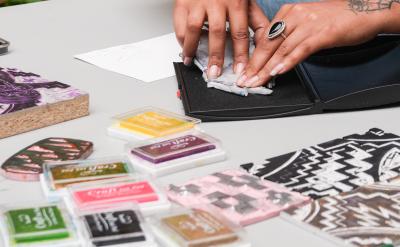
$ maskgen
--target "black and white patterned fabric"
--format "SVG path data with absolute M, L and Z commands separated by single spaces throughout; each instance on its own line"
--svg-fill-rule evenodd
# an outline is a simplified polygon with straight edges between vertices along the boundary
M 375 182 L 386 182 L 394 179 L 399 176 L 400 168 L 400 137 L 390 133 L 386 133 L 382 130 L 374 128 L 363 134 L 355 134 L 290 153 L 272 158 L 259 163 L 250 163 L 241 165 L 241 167 L 250 173 L 263 179 L 279 183 L 293 190 L 315 199 L 327 196 L 331 196 L 350 191 L 359 187 L 359 186 L 371 184 Z
M 304 230 L 306 226 L 301 224 L 304 223 L 313 228 L 321 231 L 315 231 L 323 236 L 332 237 L 349 245 L 367 247 L 381 247 L 387 245 L 396 245 L 400 240 L 400 186 L 387 184 L 375 184 L 361 187 L 353 191 L 345 193 L 332 197 L 327 197 L 314 201 L 306 206 L 295 209 L 289 209 L 285 218 L 296 223 L 300 223 Z

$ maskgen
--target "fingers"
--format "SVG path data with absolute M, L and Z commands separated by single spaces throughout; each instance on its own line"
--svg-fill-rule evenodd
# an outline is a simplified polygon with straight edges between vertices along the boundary
M 269 59 L 273 56 L 275 52 L 284 41 L 284 37 L 278 37 L 272 40 L 267 40 L 266 31 L 263 35 L 264 37 L 260 38 L 255 50 L 245 70 L 245 73 L 237 80 L 237 85 L 243 87 L 251 85 L 256 83 L 261 79 L 257 75 L 259 71 L 263 68 Z M 287 37 L 295 30 L 296 26 L 295 21 L 292 21 L 291 17 L 285 18 L 285 14 L 289 11 L 289 7 L 285 7 L 279 12 L 275 18 L 273 23 L 278 20 L 284 19 L 287 24 L 287 27 L 284 32 Z
M 183 47 L 184 40 L 185 34 L 188 11 L 186 7 L 178 1 L 176 1 L 176 2 L 173 15 L 174 26 L 176 37 L 180 45 Z
M 262 85 L 273 77 L 281 73 L 285 70 L 287 71 L 287 65 L 285 60 L 302 42 L 308 38 L 308 30 L 304 28 L 298 28 L 289 35 L 278 47 L 273 55 L 258 73 L 253 77 L 256 78 L 250 81 L 244 83 L 246 87 L 257 87 Z
M 206 13 L 204 8 L 199 5 L 192 9 L 189 14 L 187 18 L 186 26 L 185 30 L 183 46 L 183 58 L 184 64 L 188 66 L 191 65 L 194 56 L 195 56 L 202 30 L 202 27 L 206 17 Z
M 253 80 L 251 85 L 248 85 L 248 87 L 257 87 L 262 85 L 273 77 L 287 72 L 292 69 L 298 64 L 314 53 L 322 49 L 327 48 L 331 46 L 331 38 L 323 35 L 310 36 L 306 31 L 312 28 L 304 26 L 304 28 L 300 28 L 291 34 L 291 38 L 289 38 L 280 46 L 275 54 L 259 73 L 255 76 L 258 80 Z M 318 30 L 313 30 L 313 32 L 318 33 Z
M 248 61 L 249 45 L 248 19 L 248 5 L 247 0 L 241 1 L 234 1 L 229 7 L 229 18 L 231 34 L 232 39 L 233 43 L 234 59 L 234 72 L 238 74 L 242 73 Z
M 207 74 L 208 78 L 215 79 L 221 75 L 223 65 L 224 61 L 225 50 L 226 30 L 226 10 L 223 5 L 216 4 L 208 10 L 209 34 L 209 60 Z
M 266 32 L 266 29 L 269 25 L 269 21 L 255 0 L 251 0 L 249 6 L 249 24 L 250 28 L 254 31 L 255 35 L 255 38 L 256 42 L 262 38 Z
M 330 46 L 329 39 L 323 37 L 317 36 L 309 38 L 305 40 L 294 49 L 291 53 L 284 57 L 281 63 L 282 65 L 282 69 L 276 74 L 282 74 L 287 72 L 292 69 L 298 64 L 300 63 L 314 53 L 322 49 L 328 48 Z

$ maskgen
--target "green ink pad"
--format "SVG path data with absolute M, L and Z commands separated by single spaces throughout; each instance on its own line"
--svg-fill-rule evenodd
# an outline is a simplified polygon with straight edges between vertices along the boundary
M 75 235 L 73 228 L 69 220 L 69 216 L 66 212 L 61 204 L 44 204 L 36 206 L 30 206 L 27 202 L 25 207 L 6 208 L 2 210 L 1 218 L 3 235 L 9 240 L 9 246 L 44 246 L 48 244 L 71 243 L 69 246 L 73 246 Z
M 57 239 L 64 239 L 69 237 L 70 235 L 60 210 L 57 206 L 51 206 L 47 207 L 31 208 L 12 210 L 7 212 L 6 215 L 8 219 L 10 232 L 13 238 L 16 243 L 27 243 L 39 241 L 45 241 Z

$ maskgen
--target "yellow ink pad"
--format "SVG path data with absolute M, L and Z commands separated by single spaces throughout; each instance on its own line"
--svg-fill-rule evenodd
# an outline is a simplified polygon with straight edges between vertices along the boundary
M 166 136 L 189 130 L 194 128 L 196 124 L 200 123 L 200 120 L 184 116 L 159 109 L 151 107 L 147 107 L 132 111 L 131 111 L 113 118 L 114 122 L 112 126 L 108 129 L 109 135 L 126 140 L 146 139 Z

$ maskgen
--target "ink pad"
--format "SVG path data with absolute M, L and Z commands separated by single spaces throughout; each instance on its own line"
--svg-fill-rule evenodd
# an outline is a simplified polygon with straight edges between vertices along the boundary
M 156 164 L 167 161 L 176 159 L 195 154 L 204 152 L 215 149 L 216 147 L 215 145 L 200 137 L 193 135 L 184 135 L 184 136 L 168 140 L 153 144 L 143 146 L 132 149 L 131 153 L 141 158 Z
M 156 176 L 160 176 L 180 171 L 191 168 L 218 162 L 226 159 L 226 153 L 223 149 L 220 141 L 202 132 L 195 130 L 184 132 L 183 133 L 162 138 L 156 138 L 141 142 L 127 145 L 127 154 L 132 163 L 137 169 L 151 174 Z
M 146 247 L 155 246 L 155 241 L 146 222 L 140 212 L 136 204 L 129 203 L 127 204 L 118 204 L 111 208 L 107 209 L 102 208 L 86 211 L 80 211 L 78 217 L 78 228 L 83 234 L 86 243 L 90 246 L 96 247 L 99 246 L 118 246 L 141 247 Z
M 250 246 L 250 244 L 245 238 L 243 230 L 227 221 L 226 220 L 208 212 L 202 210 L 192 209 L 183 209 L 167 215 L 157 216 L 153 222 L 152 228 L 159 241 L 163 246 L 186 247 L 230 246 Z
M 97 181 L 92 183 L 85 183 L 68 187 L 70 195 L 70 199 L 75 209 L 79 211 L 79 210 L 97 207 L 102 207 L 107 208 L 119 203 L 137 203 L 142 211 L 164 210 L 169 208 L 170 204 L 166 197 L 155 183 L 149 179 L 136 176 L 129 176 L 119 179 L 113 179 L 101 181 Z
M 84 216 L 84 221 L 93 239 L 92 243 L 96 246 L 105 246 L 112 245 L 135 242 L 144 242 L 146 239 L 143 231 L 138 220 L 135 212 L 126 210 L 122 211 L 99 213 Z M 117 236 L 121 238 L 114 239 L 108 237 L 115 237 Z
M 69 215 L 62 204 L 43 204 L 33 205 L 25 204 L 30 206 L 9 207 L 3 208 L 1 213 L 2 231 L 5 239 L 9 246 L 46 246 L 51 245 L 60 246 L 76 246 L 77 240 Z
M 44 192 L 48 198 L 57 200 L 61 196 L 66 195 L 66 187 L 75 184 L 87 182 L 90 182 L 127 176 L 134 173 L 132 166 L 129 161 L 124 157 L 113 157 L 109 158 L 95 159 L 87 160 L 83 160 L 60 162 L 50 162 L 44 164 L 44 172 L 41 176 L 41 182 Z
M 161 137 L 189 130 L 194 128 L 196 124 L 200 123 L 200 120 L 180 115 L 156 108 L 150 107 L 147 107 L 128 112 L 114 117 L 112 126 L 108 128 L 109 135 L 119 138 L 130 141 L 141 139 L 141 140 L 158 137 Z

